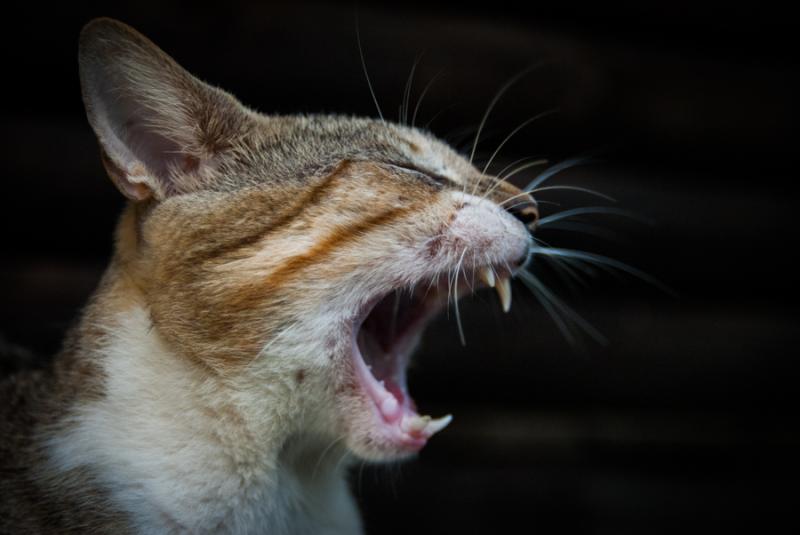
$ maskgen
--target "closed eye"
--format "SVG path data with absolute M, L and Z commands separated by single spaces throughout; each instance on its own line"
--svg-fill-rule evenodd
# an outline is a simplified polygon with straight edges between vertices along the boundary
M 397 169 L 406 174 L 412 174 L 429 183 L 441 187 L 450 184 L 456 184 L 452 180 L 443 176 L 420 168 L 410 163 L 387 163 L 388 166 Z

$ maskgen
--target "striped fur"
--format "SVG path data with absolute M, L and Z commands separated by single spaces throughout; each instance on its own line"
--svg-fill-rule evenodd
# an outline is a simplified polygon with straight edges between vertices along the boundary
M 4 411 L 0 438 L 0 532 L 61 533 L 359 533 L 361 525 L 343 476 L 350 459 L 385 460 L 405 456 L 372 432 L 369 402 L 357 385 L 350 359 L 353 318 L 371 297 L 453 270 L 458 261 L 469 267 L 525 256 L 530 240 L 527 230 L 498 204 L 520 190 L 484 175 L 429 133 L 377 120 L 336 116 L 262 116 L 242 106 L 233 97 L 192 77 L 148 40 L 120 22 L 104 19 L 91 22 L 81 35 L 80 66 L 86 108 L 111 179 L 130 201 L 117 227 L 113 261 L 51 370 L 15 377 L 3 383 Z M 498 185 L 486 199 L 474 193 Z

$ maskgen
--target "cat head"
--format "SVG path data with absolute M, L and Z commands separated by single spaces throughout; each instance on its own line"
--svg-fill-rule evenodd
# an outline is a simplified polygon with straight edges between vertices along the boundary
M 104 166 L 115 185 L 131 201 L 118 230 L 115 264 L 151 317 L 154 332 L 175 355 L 239 391 L 263 392 L 265 400 L 281 399 L 280 423 L 291 435 L 313 434 L 341 438 L 350 450 L 364 459 L 396 459 L 417 451 L 450 420 L 419 416 L 406 385 L 405 368 L 427 322 L 448 303 L 481 287 L 494 286 L 506 310 L 510 305 L 510 276 L 528 261 L 532 243 L 529 228 L 538 218 L 535 200 L 515 187 L 484 173 L 428 132 L 379 120 L 338 116 L 264 116 L 245 107 L 232 96 L 193 77 L 142 35 L 120 22 L 100 18 L 85 26 L 80 39 L 80 74 L 87 115 L 99 141 Z

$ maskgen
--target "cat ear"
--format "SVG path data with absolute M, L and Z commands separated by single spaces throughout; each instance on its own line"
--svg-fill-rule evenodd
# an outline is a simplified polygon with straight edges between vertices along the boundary
M 246 132 L 251 121 L 249 112 L 230 95 L 196 79 L 144 36 L 123 23 L 102 17 L 89 22 L 81 32 L 79 46 L 79 62 L 82 93 L 89 121 L 99 140 L 104 166 L 112 179 L 123 194 L 134 201 L 153 197 L 160 200 L 172 195 L 200 189 L 215 162 L 215 158 Z

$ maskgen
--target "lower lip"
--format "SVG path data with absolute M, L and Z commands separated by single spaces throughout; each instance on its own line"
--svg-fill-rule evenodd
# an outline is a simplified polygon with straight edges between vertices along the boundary
M 379 421 L 379 428 L 387 439 L 391 441 L 397 447 L 410 452 L 416 452 L 423 448 L 427 442 L 427 438 L 410 434 L 400 429 L 402 418 L 409 414 L 414 414 L 415 409 L 411 398 L 405 394 L 400 386 L 390 379 L 384 381 L 384 385 L 382 389 L 367 368 L 355 341 L 352 356 L 355 379 L 374 411 L 375 419 Z

